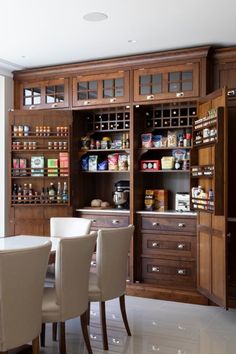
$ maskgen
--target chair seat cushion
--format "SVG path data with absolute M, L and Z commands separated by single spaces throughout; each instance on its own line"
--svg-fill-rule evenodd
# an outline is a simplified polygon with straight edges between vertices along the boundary
M 98 278 L 96 274 L 91 272 L 90 271 L 89 278 L 89 301 L 101 301 L 101 291 L 98 284 Z
M 55 322 L 59 321 L 60 317 L 60 308 L 58 304 L 57 305 L 56 293 L 55 288 L 44 288 L 43 302 L 42 305 L 42 321 L 43 323 L 50 322 Z

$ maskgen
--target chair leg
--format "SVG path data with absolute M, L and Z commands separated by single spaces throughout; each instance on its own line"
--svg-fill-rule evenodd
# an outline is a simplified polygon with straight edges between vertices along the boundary
M 66 354 L 66 348 L 65 331 L 65 322 L 60 322 L 60 326 L 59 327 L 60 331 L 59 336 L 59 353 L 62 354 Z
M 103 346 L 104 350 L 109 350 L 108 343 L 107 331 L 106 324 L 106 318 L 105 307 L 105 303 L 106 302 L 102 301 L 100 303 L 100 312 L 101 322 L 102 332 L 103 342 Z
M 57 341 L 57 323 L 55 322 L 53 323 L 52 324 L 52 339 L 53 341 Z
M 87 315 L 87 324 L 89 327 L 90 323 L 90 315 L 91 305 L 90 307 L 91 303 L 89 302 L 88 301 Z
M 36 338 L 32 340 L 32 354 L 38 354 L 40 353 L 39 338 L 40 337 L 36 337 Z
M 120 304 L 120 308 L 123 320 L 128 336 L 131 336 L 131 332 L 129 326 L 126 312 L 125 301 L 125 296 L 124 294 L 119 297 Z
M 41 330 L 40 339 L 41 345 L 41 347 L 45 347 L 45 335 L 46 327 L 45 323 L 42 323 Z
M 90 340 L 87 327 L 87 311 L 85 311 L 80 317 L 81 327 L 83 335 L 84 340 L 86 345 L 87 350 L 89 354 L 93 354 L 90 342 Z

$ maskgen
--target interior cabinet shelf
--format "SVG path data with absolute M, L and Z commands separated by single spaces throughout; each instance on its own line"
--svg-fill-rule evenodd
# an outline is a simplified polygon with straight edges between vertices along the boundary
M 80 150 L 79 153 L 100 153 L 98 152 L 105 153 L 120 152 L 125 152 L 129 153 L 130 151 L 130 149 L 89 149 L 87 150 Z
M 97 170 L 95 171 L 82 171 L 82 173 L 128 173 L 131 171 L 127 170 L 125 171 L 121 171 L 105 170 Z
M 188 170 L 154 170 L 148 169 L 150 170 L 141 170 L 138 172 L 143 173 L 188 173 L 189 175 L 190 171 Z

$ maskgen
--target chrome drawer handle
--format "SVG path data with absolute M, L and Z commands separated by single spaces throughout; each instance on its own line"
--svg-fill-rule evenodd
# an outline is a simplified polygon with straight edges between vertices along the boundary
M 96 261 L 91 261 L 90 265 L 94 267 L 96 266 Z
M 115 98 L 111 98 L 110 101 L 110 103 L 116 102 L 117 99 Z
M 121 221 L 117 220 L 114 220 L 116 219 L 112 220 L 112 224 L 117 224 Z
M 159 272 L 160 270 L 160 268 L 159 267 L 153 266 L 151 270 L 153 271 L 151 272 Z
M 152 245 L 152 247 L 159 247 L 161 245 L 157 242 L 153 242 Z
M 32 105 L 28 108 L 31 110 L 35 108 L 35 107 L 36 106 Z
M 177 245 L 177 248 L 180 249 L 184 249 L 185 248 L 185 244 L 181 243 Z
M 154 99 L 154 95 L 149 95 L 145 98 L 147 98 L 147 100 L 153 100 Z
M 177 271 L 178 275 L 185 275 L 186 274 L 186 270 L 184 269 L 178 269 Z
M 158 222 L 154 222 L 153 221 L 152 226 L 159 226 L 159 223 Z
M 90 103 L 90 101 L 84 101 L 83 105 L 84 104 L 85 105 L 89 105 Z
M 176 97 L 181 98 L 179 97 L 184 97 L 184 92 L 177 92 L 176 95 Z
M 185 223 L 180 223 L 179 222 L 178 227 L 182 228 L 185 227 Z

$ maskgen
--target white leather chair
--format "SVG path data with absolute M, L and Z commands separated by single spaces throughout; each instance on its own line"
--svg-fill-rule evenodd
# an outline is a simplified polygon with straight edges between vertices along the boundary
M 41 328 L 42 318 L 42 301 L 45 275 L 51 246 L 51 241 L 46 241 L 44 245 L 12 250 L 0 251 L 0 342 L 0 353 L 6 353 L 10 350 L 32 341 L 32 346 L 33 354 L 39 354 L 39 336 Z
M 90 219 L 75 217 L 53 217 L 51 218 L 50 219 L 50 236 L 53 237 L 68 237 L 79 236 L 89 234 L 91 226 L 92 220 Z
M 105 302 L 106 301 L 119 297 L 122 317 L 128 335 L 131 336 L 126 313 L 125 304 L 125 294 L 126 288 L 127 268 L 128 254 L 130 243 L 134 230 L 134 225 L 129 226 L 124 228 L 104 229 L 98 231 L 96 254 L 96 273 L 90 273 L 89 286 L 89 302 L 100 302 L 100 312 L 102 329 L 103 343 L 104 350 L 108 350 L 108 342 L 106 325 Z
M 89 354 L 92 354 L 92 351 L 87 330 L 87 322 L 88 294 L 88 285 L 90 264 L 96 241 L 97 236 L 95 232 L 89 235 L 74 237 L 61 238 L 56 251 L 55 276 L 55 287 L 49 287 L 44 289 L 42 312 L 43 323 L 60 323 L 60 335 L 59 342 L 60 354 L 66 354 L 65 328 L 65 322 L 66 320 L 80 316 L 82 330 L 86 346 Z

